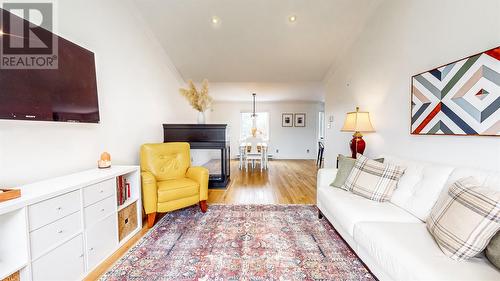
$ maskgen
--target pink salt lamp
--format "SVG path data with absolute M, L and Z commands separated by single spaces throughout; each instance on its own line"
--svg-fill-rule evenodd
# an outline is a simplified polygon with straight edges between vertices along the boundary
M 111 167 L 111 157 L 109 153 L 107 152 L 103 152 L 100 157 L 100 160 L 98 160 L 98 168 L 107 168 Z

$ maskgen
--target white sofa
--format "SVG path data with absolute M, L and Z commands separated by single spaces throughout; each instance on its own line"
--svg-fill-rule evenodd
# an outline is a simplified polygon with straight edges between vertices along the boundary
M 445 256 L 426 229 L 425 221 L 440 193 L 456 180 L 468 176 L 473 176 L 483 185 L 500 190 L 500 172 L 484 171 L 402 159 L 384 154 L 385 161 L 406 167 L 406 171 L 400 180 L 390 202 L 378 203 L 353 194 L 344 190 L 330 186 L 336 175 L 336 169 L 322 169 L 318 170 L 317 189 L 317 205 L 320 211 L 328 220 L 379 280 L 500 280 L 500 272 L 483 255 L 463 262 L 457 262 Z

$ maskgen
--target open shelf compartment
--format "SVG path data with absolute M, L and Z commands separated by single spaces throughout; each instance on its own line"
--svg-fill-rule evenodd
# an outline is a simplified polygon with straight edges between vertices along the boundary
M 22 208 L 11 212 L 0 215 L 0 225 L 2 226 L 0 229 L 0 281 L 27 266 L 28 262 L 28 244 L 27 233 L 26 212 L 26 208 Z
M 134 171 L 121 175 L 117 177 L 117 201 L 118 211 L 126 207 L 136 201 L 140 197 L 138 193 L 141 189 L 140 188 L 140 177 L 139 173 Z M 121 195 L 120 194 L 120 178 L 125 182 L 130 185 L 130 188 L 126 187 L 124 191 L 126 192 L 130 191 L 130 195 L 127 199 L 120 202 Z

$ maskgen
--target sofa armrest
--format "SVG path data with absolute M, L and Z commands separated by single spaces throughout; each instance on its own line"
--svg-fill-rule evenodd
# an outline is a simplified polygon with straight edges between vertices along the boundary
M 334 168 L 321 168 L 323 169 L 319 169 L 317 175 L 317 187 L 323 186 L 327 186 L 331 184 L 334 180 L 336 176 L 338 170 Z
M 142 193 L 143 204 L 146 214 L 156 213 L 157 209 L 157 202 L 158 198 L 156 177 L 150 172 L 144 171 L 142 173 L 141 171 Z
M 206 168 L 198 166 L 193 166 L 189 168 L 188 169 L 186 174 L 186 178 L 187 177 L 199 183 L 200 187 L 200 201 L 207 200 L 208 196 L 208 188 L 209 172 Z

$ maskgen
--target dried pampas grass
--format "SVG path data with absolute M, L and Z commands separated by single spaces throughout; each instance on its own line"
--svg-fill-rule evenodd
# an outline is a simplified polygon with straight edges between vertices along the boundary
M 208 84 L 208 80 L 204 79 L 202 83 L 200 91 L 197 90 L 195 85 L 191 79 L 188 82 L 189 89 L 182 89 L 184 88 L 179 89 L 181 95 L 183 95 L 189 102 L 192 107 L 199 112 L 203 112 L 210 108 L 212 103 L 212 99 L 207 92 L 209 91 Z

